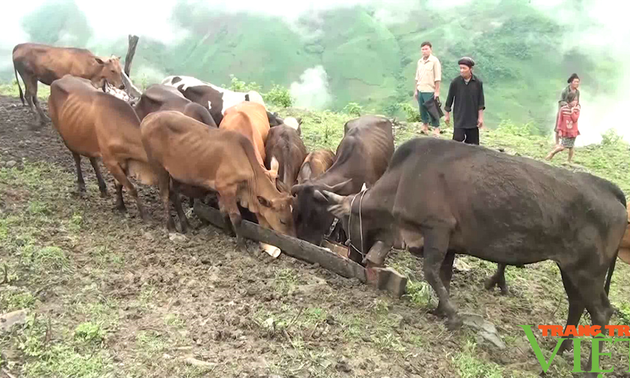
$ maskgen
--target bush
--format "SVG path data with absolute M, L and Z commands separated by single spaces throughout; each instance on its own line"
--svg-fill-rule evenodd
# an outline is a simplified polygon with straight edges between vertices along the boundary
M 421 122 L 419 111 L 417 108 L 408 103 L 400 103 L 399 105 L 399 109 L 404 113 L 408 122 Z
M 255 82 L 253 82 L 247 83 L 238 79 L 238 78 L 231 74 L 230 76 L 231 78 L 231 83 L 229 89 L 233 91 L 239 92 L 258 91 L 258 93 L 261 89 L 261 86 Z
M 363 113 L 363 109 L 358 103 L 352 102 L 346 105 L 343 110 L 345 113 L 356 116 L 361 116 L 362 111 Z
M 293 106 L 293 99 L 288 89 L 277 84 L 272 87 L 270 91 L 263 95 L 264 100 L 269 103 L 283 108 L 288 108 Z
M 621 142 L 622 140 L 622 136 L 617 133 L 615 129 L 611 128 L 603 133 L 602 134 L 602 145 L 606 146 L 610 146 L 615 145 Z

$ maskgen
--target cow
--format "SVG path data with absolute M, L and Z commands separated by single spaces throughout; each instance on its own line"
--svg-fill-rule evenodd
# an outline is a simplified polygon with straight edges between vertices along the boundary
M 317 178 L 332 166 L 335 160 L 335 155 L 330 149 L 319 149 L 308 154 L 304 160 L 299 172 L 297 179 L 298 184 L 302 184 L 308 180 L 312 180 Z
M 116 208 L 121 211 L 126 210 L 122 195 L 123 185 L 136 201 L 140 218 L 145 218 L 144 210 L 136 189 L 128 179 L 129 175 L 137 176 L 140 182 L 149 185 L 156 183 L 156 177 L 148 163 L 148 159 L 141 140 L 138 117 L 129 104 L 111 95 L 94 88 L 89 80 L 68 75 L 52 82 L 50 96 L 48 100 L 49 110 L 52 122 L 67 147 L 72 153 L 77 168 L 77 181 L 80 195 L 85 195 L 85 184 L 81 169 L 81 155 L 89 158 L 96 175 L 101 196 L 107 197 L 107 189 L 98 166 L 97 158 L 102 158 L 103 163 L 116 180 L 117 197 Z
M 336 159 L 334 163 L 327 171 L 317 178 L 292 187 L 291 192 L 297 197 L 293 211 L 296 230 L 298 237 L 316 245 L 320 245 L 326 232 L 334 221 L 334 216 L 327 211 L 327 201 L 321 194 L 321 190 L 326 190 L 342 195 L 358 193 L 364 186 L 371 187 L 385 171 L 394 150 L 394 143 L 391 122 L 386 118 L 378 116 L 366 115 L 349 121 L 344 124 L 344 136 L 336 151 Z
M 161 199 L 164 205 L 166 227 L 170 230 L 175 227 L 169 211 L 170 181 L 219 193 L 219 209 L 226 219 L 226 225 L 232 225 L 238 237 L 238 226 L 242 219 L 238 208 L 239 204 L 254 213 L 261 225 L 294 237 L 295 231 L 291 214 L 291 196 L 278 191 L 272 181 L 268 179 L 258 161 L 252 144 L 249 139 L 237 132 L 210 128 L 203 124 L 176 111 L 159 111 L 148 115 L 142 122 L 140 128 L 143 144 L 147 152 L 150 163 L 157 175 Z M 180 213 L 180 223 L 183 229 L 185 220 Z M 172 197 L 178 197 L 176 192 Z
M 42 126 L 45 122 L 46 117 L 41 107 L 37 95 L 38 81 L 48 85 L 68 74 L 89 80 L 97 88 L 103 87 L 105 80 L 117 88 L 123 88 L 121 73 L 120 57 L 103 58 L 96 56 L 88 50 L 84 49 L 64 47 L 56 47 L 42 44 L 30 43 L 23 43 L 15 46 L 12 54 L 15 75 L 21 100 L 24 106 L 26 100 L 32 111 L 36 116 L 36 121 Z M 25 87 L 25 95 L 22 91 L 18 78 L 18 72 L 24 83 Z
M 244 102 L 231 107 L 225 111 L 225 116 L 218 128 L 238 132 L 248 138 L 254 147 L 256 158 L 259 163 L 267 173 L 271 179 L 275 180 L 276 177 L 266 170 L 265 165 L 265 159 L 266 155 L 265 144 L 267 140 L 270 129 L 269 123 L 265 113 L 265 109 L 262 105 L 251 102 Z
M 277 184 L 282 191 L 286 192 L 290 192 L 291 187 L 296 183 L 298 174 L 301 166 L 307 154 L 307 149 L 297 131 L 291 127 L 282 125 L 270 129 L 265 146 L 265 164 L 266 168 L 273 172 L 273 175 L 277 176 Z
M 253 102 L 262 105 L 267 110 L 262 96 L 257 91 L 239 92 L 235 92 L 200 80 L 193 77 L 178 75 L 176 76 L 169 76 L 164 79 L 161 84 L 177 88 L 186 98 L 203 106 L 208 108 L 217 125 L 221 123 L 226 110 L 242 102 Z M 267 111 L 267 115 L 271 124 L 278 125 L 282 123 L 282 119 L 277 119 L 277 116 Z
M 406 142 L 397 149 L 386 171 L 374 186 L 356 195 L 342 196 L 326 191 L 319 193 L 329 202 L 329 210 L 341 219 L 348 233 L 351 245 L 363 253 L 380 254 L 391 247 L 394 231 L 399 231 L 412 252 L 424 241 L 424 276 L 439 297 L 437 312 L 447 315 L 447 325 L 451 329 L 461 326 L 462 321 L 448 297 L 455 253 L 465 254 L 489 261 L 510 265 L 529 264 L 552 259 L 559 266 L 569 302 L 567 325 L 577 325 L 585 308 L 589 311 L 593 324 L 605 327 L 613 312 L 607 295 L 619 247 L 628 223 L 626 200 L 623 192 L 613 183 L 587 173 L 576 173 L 525 157 L 512 156 L 483 147 L 432 138 L 417 138 Z M 565 342 L 559 354 L 571 344 Z
M 619 257 L 621 260 L 628 264 L 630 264 L 630 209 L 628 209 L 628 224 L 624 237 L 620 246 Z
M 147 88 L 134 108 L 141 121 L 150 113 L 162 110 L 173 110 L 178 111 L 207 125 L 216 129 L 217 125 L 207 109 L 199 104 L 191 101 L 186 98 L 176 89 L 170 86 L 159 84 L 153 84 Z

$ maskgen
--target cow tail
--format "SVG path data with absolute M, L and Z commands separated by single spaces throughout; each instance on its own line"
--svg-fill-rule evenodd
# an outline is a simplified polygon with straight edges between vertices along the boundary
M 22 104 L 25 105 L 25 101 L 23 92 L 19 82 L 17 70 L 14 63 L 14 71 L 17 84 L 19 89 L 19 93 Z
M 617 250 L 612 261 L 608 270 L 608 271 L 607 277 L 604 289 L 605 288 L 606 295 L 608 296 L 612 278 L 613 273 L 615 268 L 617 257 L 618 257 L 619 249 L 617 249 Z

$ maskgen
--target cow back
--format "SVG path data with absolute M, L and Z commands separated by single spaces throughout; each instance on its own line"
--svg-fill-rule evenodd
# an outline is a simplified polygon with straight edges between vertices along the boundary
M 266 152 L 265 165 L 267 169 L 272 169 L 272 159 L 278 161 L 278 178 L 286 185 L 290 187 L 296 182 L 297 176 L 301 166 L 306 156 L 307 151 L 306 147 L 295 129 L 287 126 L 278 126 L 270 129 L 265 147 Z
M 270 129 L 266 111 L 260 104 L 255 103 L 245 102 L 232 107 L 226 110 L 224 118 L 219 127 L 223 129 L 237 132 L 243 135 L 249 139 L 254 147 L 258 162 L 263 166 L 266 155 L 265 150 L 265 145 Z
M 335 155 L 331 150 L 325 149 L 321 149 L 312 152 L 307 155 L 300 169 L 297 181 L 301 184 L 308 180 L 316 179 L 331 167 L 335 160 Z

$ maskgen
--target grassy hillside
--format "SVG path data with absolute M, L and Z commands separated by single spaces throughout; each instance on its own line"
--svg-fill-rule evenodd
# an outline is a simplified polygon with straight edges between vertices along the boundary
M 458 73 L 457 58 L 468 54 L 479 62 L 475 72 L 484 80 L 488 106 L 486 119 L 492 128 L 504 120 L 533 124 L 541 133 L 547 131 L 552 123 L 555 100 L 571 72 L 580 71 L 586 89 L 594 96 L 602 96 L 615 89 L 614 81 L 620 72 L 616 61 L 603 48 L 591 57 L 577 51 L 559 49 L 560 42 L 570 36 L 557 21 L 526 2 L 515 0 L 482 0 L 463 6 L 444 9 L 428 8 L 423 1 L 399 11 L 401 22 L 382 22 L 375 6 L 362 6 L 310 12 L 291 24 L 277 17 L 241 13 L 226 13 L 192 2 L 179 2 L 171 16 L 178 27 L 189 32 L 188 36 L 178 43 L 169 46 L 143 35 L 137 52 L 133 80 L 147 84 L 157 81 L 169 74 L 189 74 L 220 85 L 229 83 L 230 75 L 258 83 L 267 91 L 276 83 L 287 87 L 308 68 L 321 64 L 326 70 L 333 99 L 332 110 L 342 110 L 347 103 L 356 102 L 366 109 L 382 113 L 395 114 L 401 102 L 415 107 L 412 97 L 414 72 L 421 41 L 433 41 L 435 53 L 443 63 L 445 88 Z M 46 4 L 26 17 L 22 22 L 32 41 L 66 45 L 86 46 L 101 54 L 125 55 L 126 38 L 107 44 L 94 40 L 91 28 L 79 9 L 71 0 Z M 584 9 L 580 22 L 593 24 Z M 1 73 L 4 80 L 12 80 L 11 71 Z M 581 3 L 568 6 L 581 7 Z

